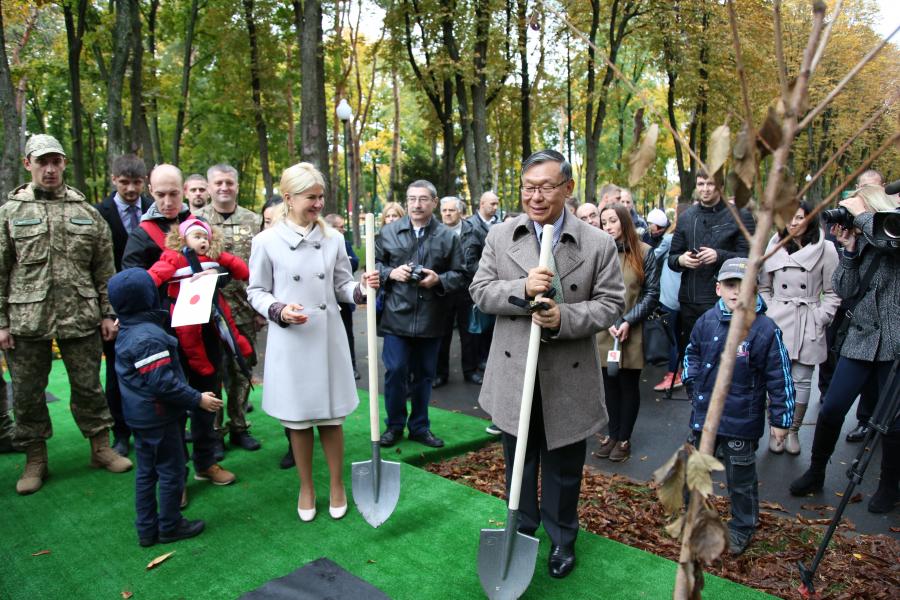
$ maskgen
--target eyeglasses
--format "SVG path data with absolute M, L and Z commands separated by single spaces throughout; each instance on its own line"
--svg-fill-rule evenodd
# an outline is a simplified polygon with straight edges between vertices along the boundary
M 407 204 L 424 204 L 433 200 L 430 196 L 422 196 L 416 197 L 410 196 L 406 198 Z
M 547 196 L 555 190 L 568 182 L 570 180 L 566 179 L 555 185 L 546 184 L 539 186 L 521 186 L 520 189 L 523 197 L 529 198 L 533 196 L 539 191 L 543 196 Z

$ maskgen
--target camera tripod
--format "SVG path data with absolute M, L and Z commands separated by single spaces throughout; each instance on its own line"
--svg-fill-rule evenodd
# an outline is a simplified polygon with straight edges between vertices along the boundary
M 802 562 L 798 562 L 801 581 L 799 591 L 804 598 L 817 598 L 814 586 L 814 576 L 826 550 L 857 485 L 861 483 L 882 435 L 887 434 L 900 414 L 900 358 L 894 360 L 874 413 L 869 421 L 869 430 L 847 472 L 849 481 L 836 511 L 823 538 L 818 547 L 816 554 L 808 569 Z

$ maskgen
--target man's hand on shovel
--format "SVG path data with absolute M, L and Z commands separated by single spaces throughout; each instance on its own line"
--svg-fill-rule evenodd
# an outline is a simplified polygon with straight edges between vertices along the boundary
M 544 329 L 556 330 L 560 328 L 561 319 L 559 305 L 551 298 L 542 298 L 541 303 L 548 306 L 548 308 L 535 311 L 532 315 L 532 322 Z

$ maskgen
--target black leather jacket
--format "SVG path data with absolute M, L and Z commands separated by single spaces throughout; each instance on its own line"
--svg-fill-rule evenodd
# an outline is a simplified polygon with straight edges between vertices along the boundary
M 641 323 L 650 316 L 659 304 L 660 288 L 660 277 L 661 271 L 653 252 L 652 248 L 648 248 L 643 258 L 644 279 L 641 291 L 634 306 L 624 314 L 620 321 L 626 321 L 631 325 Z
M 459 237 L 433 217 L 426 227 L 421 239 L 417 240 L 409 217 L 405 216 L 383 228 L 376 240 L 376 267 L 380 275 L 380 281 L 384 294 L 384 304 L 378 330 L 379 335 L 388 334 L 409 337 L 441 337 L 448 332 L 446 314 L 446 295 L 464 289 L 468 280 L 462 246 Z M 438 273 L 440 283 L 431 288 L 424 288 L 412 283 L 402 283 L 389 279 L 389 274 L 394 268 L 411 262 L 421 265 Z
M 682 274 L 679 296 L 679 302 L 693 304 L 706 304 L 711 307 L 717 300 L 715 289 L 717 273 L 727 259 L 737 257 L 747 257 L 749 250 L 749 244 L 740 231 L 722 199 L 714 207 L 706 208 L 699 204 L 689 208 L 680 216 L 673 237 L 668 259 L 669 268 Z M 714 248 L 718 254 L 716 264 L 701 266 L 695 269 L 686 269 L 679 264 L 678 260 L 682 254 L 692 249 L 698 250 L 702 247 Z M 742 222 L 752 235 L 755 230 L 755 223 L 749 211 L 743 208 L 740 212 Z

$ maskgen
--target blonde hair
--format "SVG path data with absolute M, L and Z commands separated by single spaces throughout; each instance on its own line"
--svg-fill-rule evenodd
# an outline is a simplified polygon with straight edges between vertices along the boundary
M 854 191 L 853 195 L 862 199 L 870 211 L 876 212 L 885 211 L 894 211 L 897 207 L 897 201 L 887 196 L 883 187 L 876 185 L 864 185 Z
M 326 186 L 324 176 L 313 164 L 306 162 L 300 162 L 289 167 L 283 171 L 280 181 L 279 190 L 285 200 L 282 204 L 280 212 L 282 219 L 289 217 L 290 207 L 289 196 L 299 194 L 316 185 L 322 186 L 323 192 Z M 320 215 L 316 220 L 316 224 L 320 227 L 326 237 L 340 234 L 328 225 Z
M 381 217 L 381 221 L 380 225 L 383 227 L 386 223 L 385 222 L 385 217 L 388 212 L 393 211 L 399 214 L 400 218 L 404 217 L 407 213 L 400 203 L 394 202 L 389 202 L 384 205 L 382 209 Z
M 216 260 L 221 254 L 223 250 L 223 232 L 219 227 L 211 226 L 212 235 L 209 240 L 210 247 L 206 254 L 209 259 Z M 181 235 L 178 226 L 173 225 L 170 229 L 165 239 L 165 244 L 166 248 L 179 252 L 187 245 L 185 239 Z

